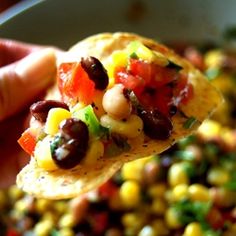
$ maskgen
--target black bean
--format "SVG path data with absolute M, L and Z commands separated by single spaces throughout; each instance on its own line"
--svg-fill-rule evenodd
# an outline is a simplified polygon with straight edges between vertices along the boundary
M 65 169 L 69 169 L 74 167 L 79 164 L 84 157 L 85 157 L 88 146 L 89 134 L 87 125 L 83 122 L 77 119 L 73 118 L 69 118 L 64 122 L 60 124 L 60 132 L 61 130 L 60 136 L 56 136 L 54 140 L 51 144 L 52 157 L 55 162 L 60 168 Z
M 68 138 L 72 138 L 77 139 L 81 137 L 87 137 L 88 133 L 87 132 L 87 127 L 84 122 L 75 118 L 70 118 L 63 120 L 60 124 L 60 130 L 63 134 L 64 135 L 68 137 Z
M 69 107 L 63 102 L 58 101 L 54 100 L 45 100 L 43 101 L 39 101 L 31 105 L 30 110 L 32 116 L 36 118 L 35 119 L 41 122 L 45 122 L 49 111 L 51 108 L 55 108 L 58 107 L 63 108 L 69 110 Z
M 156 109 L 145 110 L 143 109 L 139 109 L 138 113 L 142 120 L 143 120 L 144 126 L 144 131 L 146 135 L 153 139 L 164 140 L 170 137 L 171 133 L 172 133 L 173 127 L 171 120 L 166 116 Z
M 98 59 L 94 57 L 87 57 L 81 59 L 81 65 L 83 68 L 87 73 L 90 79 L 94 81 L 95 85 L 95 88 L 99 90 L 103 90 L 107 87 L 109 80 L 107 73 L 101 62 Z

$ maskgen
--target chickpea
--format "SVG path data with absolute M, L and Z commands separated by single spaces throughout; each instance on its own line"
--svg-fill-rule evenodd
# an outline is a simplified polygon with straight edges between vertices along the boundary
M 132 108 L 131 103 L 128 98 L 125 97 L 124 92 L 124 86 L 120 84 L 116 84 L 115 86 L 110 89 L 107 90 L 103 97 L 103 101 L 102 102 L 104 110 L 108 113 L 108 115 L 116 119 L 123 119 L 128 118 L 131 112 Z

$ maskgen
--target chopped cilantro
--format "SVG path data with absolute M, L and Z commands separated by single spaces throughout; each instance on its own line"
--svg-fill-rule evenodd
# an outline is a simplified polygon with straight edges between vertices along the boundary
M 179 159 L 189 161 L 193 161 L 195 159 L 194 154 L 192 151 L 184 150 L 179 150 L 181 151 L 176 151 L 175 154 Z
M 234 180 L 229 182 L 228 182 L 225 184 L 224 185 L 225 188 L 232 191 L 236 191 L 236 181 Z
M 62 141 L 62 139 L 61 135 L 56 135 L 52 141 L 50 143 L 50 147 L 51 153 L 54 153 L 55 151 L 58 147 L 58 145 L 59 147 Z
M 192 128 L 192 127 L 195 123 L 197 120 L 196 118 L 192 116 L 193 117 L 189 117 L 184 123 L 183 126 L 185 129 L 189 129 Z
M 209 202 L 192 202 L 188 200 L 185 200 L 175 203 L 173 206 L 178 213 L 180 222 L 183 224 L 187 224 L 192 222 L 197 221 L 201 223 L 204 223 L 206 220 L 206 216 L 208 213 L 211 207 L 211 203 Z
M 130 58 L 134 59 L 138 59 L 138 55 L 134 52 L 133 51 L 130 55 Z

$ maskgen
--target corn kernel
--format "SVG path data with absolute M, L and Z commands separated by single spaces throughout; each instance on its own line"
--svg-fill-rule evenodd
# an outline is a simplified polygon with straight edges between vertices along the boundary
M 170 168 L 168 172 L 168 182 L 172 188 L 180 184 L 187 184 L 189 183 L 189 179 L 186 172 L 185 171 L 182 165 L 182 163 L 174 163 Z
M 16 185 L 12 185 L 11 187 L 10 185 L 9 191 L 8 189 L 10 199 L 14 201 L 16 201 L 16 200 L 21 198 L 21 196 L 22 198 L 24 194 L 21 189 L 19 189 Z
M 153 198 L 160 197 L 162 197 L 163 198 L 167 189 L 167 185 L 163 183 L 157 183 L 155 184 L 150 186 L 147 191 L 148 191 L 148 195 Z
M 199 134 L 201 134 L 204 138 L 208 139 L 216 136 L 220 134 L 221 130 L 221 125 L 217 122 L 210 120 L 206 120 L 208 121 L 203 122 L 201 126 L 200 126 L 198 130 Z
M 34 156 L 36 159 L 38 166 L 46 170 L 51 171 L 49 170 L 54 170 L 58 168 L 54 161 L 53 160 L 51 154 L 50 143 L 50 139 L 52 139 L 48 136 L 43 139 L 43 140 L 38 142 L 35 149 Z
M 94 140 L 96 141 L 91 142 L 87 151 L 86 154 L 85 158 L 83 160 L 83 164 L 86 165 L 92 165 L 102 157 L 104 153 L 104 146 L 102 142 L 98 140 Z
M 36 211 L 39 213 L 43 213 L 47 211 L 50 207 L 52 203 L 50 200 L 41 198 L 39 200 L 38 198 L 35 204 Z
M 142 226 L 144 221 L 145 220 L 144 215 L 142 215 L 138 213 L 133 213 L 129 212 L 131 213 L 126 213 L 122 215 L 121 221 L 124 226 L 124 227 L 131 228 L 133 227 L 138 228 Z
M 34 230 L 34 234 L 37 236 L 48 236 L 53 227 L 53 223 L 47 220 L 43 221 L 40 221 L 35 225 Z
M 134 181 L 128 180 L 130 181 L 126 181 L 121 185 L 120 190 L 120 197 L 122 202 L 124 206 L 130 208 L 135 207 L 139 204 L 141 199 L 140 198 L 140 188 L 139 184 L 135 181 Z
M 153 220 L 151 224 L 155 230 L 155 232 L 158 232 L 157 236 L 158 234 L 158 236 L 161 235 L 170 235 L 169 232 L 169 230 L 164 220 L 162 219 L 156 219 L 154 220 Z
M 212 167 L 209 171 L 207 177 L 207 181 L 212 185 L 220 186 L 226 183 L 230 180 L 230 178 L 229 174 L 227 170 L 221 167 Z
M 179 218 L 178 213 L 174 208 L 170 207 L 171 208 L 168 208 L 165 214 L 165 221 L 167 225 L 170 229 L 178 229 L 182 226 L 180 222 L 179 223 Z
M 189 224 L 188 224 L 185 229 L 183 236 L 204 236 L 204 234 L 199 223 L 197 222 L 193 222 Z
M 120 120 L 116 120 L 111 117 L 107 115 L 105 115 L 101 117 L 100 121 L 102 126 L 103 126 L 110 129 L 112 133 L 113 132 L 122 135 L 128 138 L 134 138 L 140 135 L 143 129 L 143 122 L 139 116 L 135 115 L 130 115 L 130 117 L 125 121 Z
M 177 185 L 173 188 L 172 193 L 172 200 L 174 201 L 178 201 L 188 198 L 188 185 L 184 184 L 181 184 Z
M 150 159 L 148 158 L 142 158 L 140 159 L 126 163 L 125 163 L 121 169 L 121 175 L 124 180 L 135 180 L 139 182 L 140 182 L 143 176 L 142 174 L 145 163 Z
M 205 58 L 204 60 L 207 67 L 220 67 L 223 60 L 223 54 L 221 50 L 212 50 L 210 51 L 205 54 Z
M 66 119 L 71 117 L 71 113 L 67 110 L 62 108 L 53 108 L 49 110 L 47 118 L 45 125 L 45 133 L 52 135 L 54 135 L 58 132 L 59 128 L 59 126 L 60 122 Z
M 205 202 L 210 201 L 210 194 L 208 188 L 200 184 L 193 184 L 189 186 L 188 189 L 189 198 L 193 201 L 200 201 Z
M 74 236 L 75 234 L 73 230 L 74 229 L 68 228 L 62 228 L 61 230 L 60 228 L 59 235 L 62 236 Z
M 167 207 L 165 202 L 164 200 L 160 198 L 157 198 L 153 200 L 151 207 L 151 211 L 155 214 L 159 215 L 163 215 L 165 212 Z
M 68 213 L 67 213 L 63 215 L 62 216 L 59 221 L 58 224 L 60 228 L 67 228 L 65 227 L 72 228 L 75 224 L 76 222 L 72 214 Z

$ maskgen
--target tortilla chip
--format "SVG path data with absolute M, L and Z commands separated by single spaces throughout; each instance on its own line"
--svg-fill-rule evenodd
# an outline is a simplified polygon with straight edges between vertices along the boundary
M 93 165 L 78 165 L 72 169 L 68 170 L 59 169 L 52 171 L 47 171 L 38 167 L 33 157 L 30 162 L 17 176 L 17 185 L 25 191 L 38 197 L 56 199 L 71 198 L 85 193 L 97 187 L 103 183 L 108 179 L 126 162 L 151 155 L 160 153 L 167 149 L 180 139 L 189 135 L 198 128 L 203 121 L 211 115 L 211 114 L 222 101 L 222 97 L 218 92 L 206 79 L 202 74 L 189 63 L 177 55 L 171 50 L 166 47 L 151 40 L 134 34 L 124 33 L 105 33 L 90 37 L 80 42 L 71 48 L 70 51 L 78 61 L 83 56 L 92 56 L 96 57 L 105 63 L 109 55 L 116 50 L 124 49 L 131 41 L 137 40 L 153 50 L 160 52 L 170 60 L 184 68 L 188 72 L 190 81 L 194 89 L 194 97 L 185 105 L 181 105 L 180 110 L 188 117 L 194 117 L 196 122 L 190 127 L 184 127 L 187 118 L 178 113 L 172 117 L 173 127 L 172 135 L 166 140 L 155 140 L 145 137 L 143 142 L 131 143 L 131 150 L 125 152 L 118 156 L 100 159 Z M 56 87 L 49 93 L 48 98 L 53 99 L 61 99 Z

